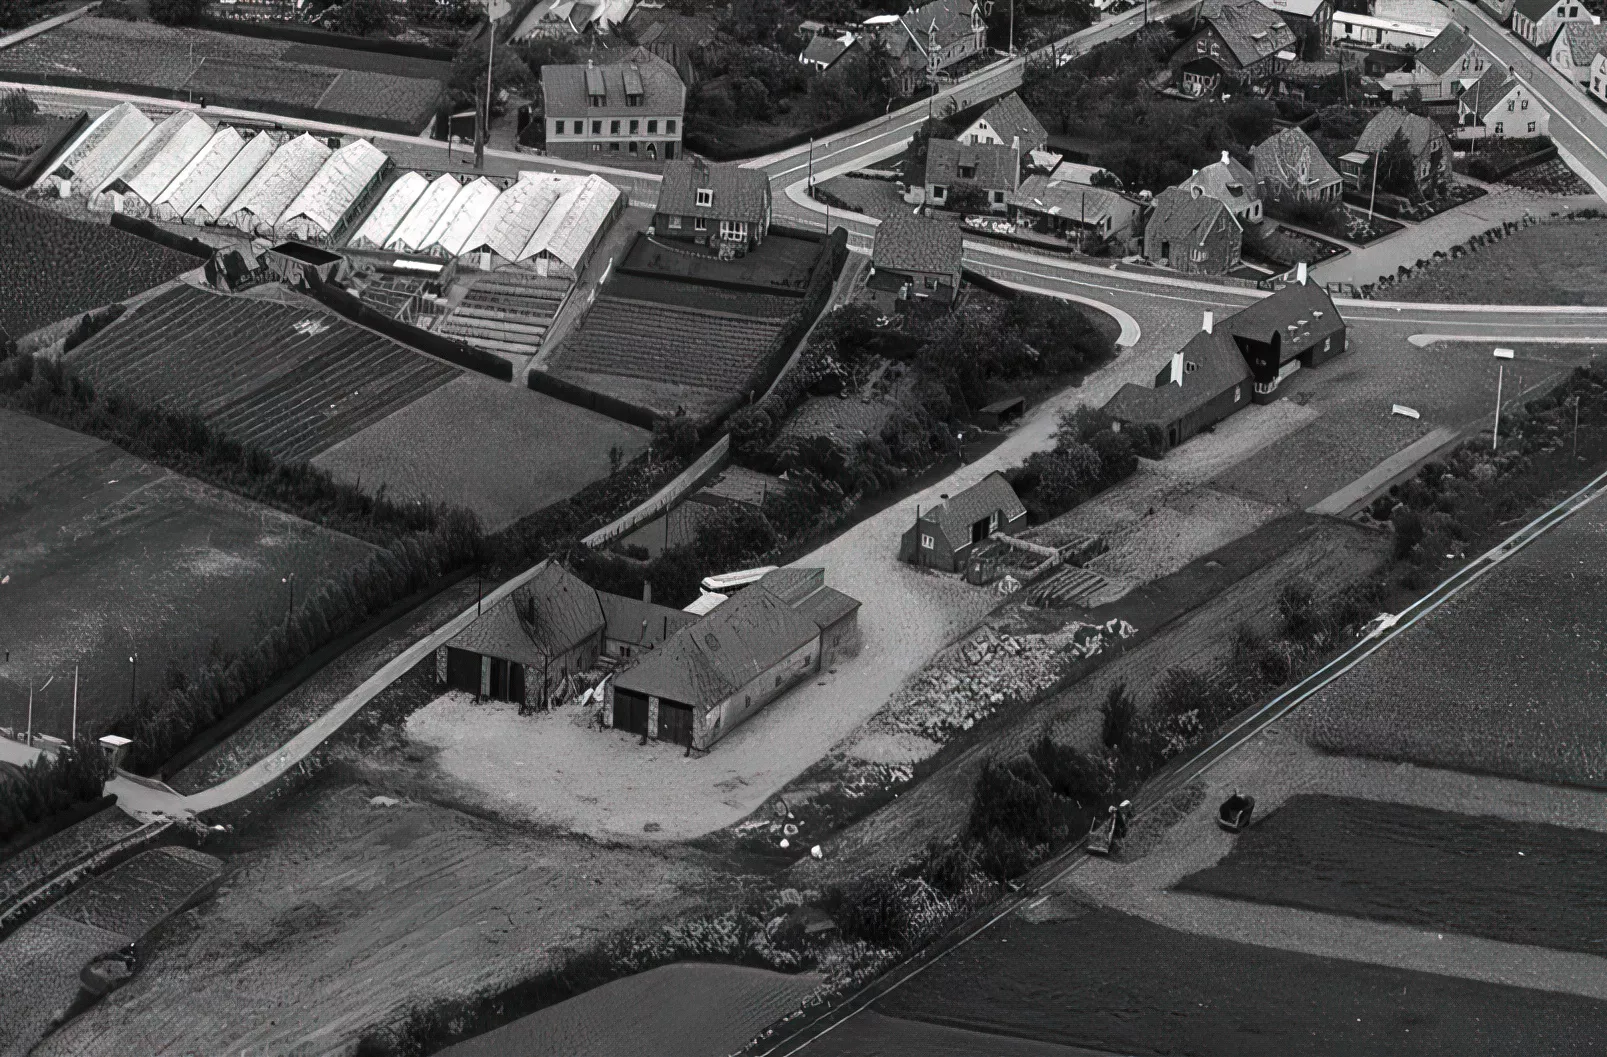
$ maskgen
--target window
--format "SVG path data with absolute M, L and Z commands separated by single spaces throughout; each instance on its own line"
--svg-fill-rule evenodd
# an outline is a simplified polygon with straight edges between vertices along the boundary
M 556 120 L 554 129 L 555 135 L 562 135 L 565 131 L 565 120 Z
M 682 225 L 682 218 L 678 215 L 673 215 L 668 218 L 668 227 L 671 229 L 680 229 Z
M 923 534 L 920 538 L 920 544 L 922 549 L 932 549 L 934 546 L 934 540 L 932 536 Z
M 599 120 L 593 120 L 591 124 L 591 131 L 593 135 L 600 135 L 602 131 L 602 122 Z
M 616 141 L 609 144 L 609 150 L 612 152 L 619 152 L 620 148 L 620 143 Z
M 1521 100 L 1520 109 L 1527 111 L 1530 102 L 1526 99 Z
M 935 290 L 938 284 L 936 278 L 931 276 L 926 276 L 924 279 L 924 287 L 928 290 Z
M 946 195 L 946 187 L 943 185 L 933 185 L 932 190 L 932 197 L 934 201 L 942 202 Z
M 640 123 L 638 119 L 631 119 L 629 122 L 629 131 L 631 135 L 636 135 L 639 131 L 639 125 Z
M 593 143 L 591 146 L 592 152 L 596 153 L 601 151 L 602 147 L 601 143 Z
M 1515 109 L 1515 102 L 1510 100 L 1509 99 L 1507 107 L 1508 112 L 1513 112 Z
M 1498 121 L 1495 126 L 1495 135 L 1504 135 L 1504 123 Z
M 998 530 L 1000 519 L 1000 513 L 996 511 L 989 516 L 989 532 Z
M 655 143 L 649 142 L 646 148 L 646 157 L 649 159 L 657 159 L 657 146 Z
M 611 135 L 617 135 L 620 133 L 621 123 L 618 119 L 610 120 L 610 128 L 609 130 Z
M 649 119 L 647 122 L 647 130 L 648 134 L 656 134 L 658 130 L 658 119 Z
M 696 204 L 700 207 L 712 207 L 713 192 L 712 189 L 706 188 L 699 188 L 696 193 Z
M 694 230 L 700 232 L 706 231 L 707 227 L 705 218 L 701 217 L 696 217 L 694 220 Z
M 1469 66 L 1469 59 L 1465 56 L 1461 61 L 1461 69 L 1464 71 L 1468 70 Z
M 629 153 L 633 154 L 633 155 L 638 153 L 638 145 L 635 141 L 631 141 L 628 146 Z
M 774 686 L 778 688 L 782 685 L 783 679 L 782 675 L 777 675 L 774 682 Z
M 995 204 L 1003 204 L 1005 200 L 1005 192 L 998 190 L 991 191 L 992 197 L 992 202 Z
M 1207 257 L 1207 253 L 1204 248 L 1194 249 L 1191 255 L 1193 260 L 1197 262 L 1201 262 L 1205 261 Z
M 1330 351 L 1331 347 L 1331 337 L 1325 339 L 1323 347 L 1323 351 L 1326 352 Z
M 976 177 L 976 166 L 972 165 L 960 165 L 958 168 L 958 175 L 962 178 L 970 179 Z
M 1532 121 L 1528 123 L 1527 130 L 1529 134 L 1534 134 L 1536 130 L 1536 123 Z
M 1242 386 L 1236 385 L 1233 394 L 1233 401 L 1236 403 L 1240 401 L 1241 397 L 1241 392 Z
M 666 119 L 665 126 L 665 130 L 667 134 L 674 134 L 676 131 L 676 119 Z
M 628 94 L 626 98 L 628 107 L 638 107 L 643 105 L 644 97 L 640 94 Z

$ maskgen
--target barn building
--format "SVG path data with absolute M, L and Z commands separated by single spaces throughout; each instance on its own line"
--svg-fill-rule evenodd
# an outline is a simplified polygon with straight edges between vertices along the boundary
M 828 667 L 857 644 L 857 601 L 825 585 L 822 568 L 785 568 L 773 571 L 668 640 L 608 683 L 604 709 L 605 720 L 622 730 L 704 751 L 797 683 Z
M 900 561 L 948 572 L 962 571 L 973 549 L 996 532 L 1009 534 L 1025 526 L 1027 512 L 1013 488 L 1000 472 L 993 472 L 974 485 L 926 511 L 919 513 L 915 523 L 901 538 Z
M 1166 447 L 1176 446 L 1248 404 L 1274 402 L 1281 382 L 1299 369 L 1319 366 L 1344 352 L 1347 328 L 1329 296 L 1319 284 L 1308 282 L 1301 265 L 1299 280 L 1216 323 L 1207 311 L 1201 328 L 1157 375 L 1154 387 L 1126 383 L 1104 407 L 1117 421 L 1160 428 Z

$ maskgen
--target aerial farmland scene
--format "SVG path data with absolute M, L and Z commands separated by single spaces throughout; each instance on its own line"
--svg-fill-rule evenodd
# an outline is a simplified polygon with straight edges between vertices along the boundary
M 0 0 L 0 1057 L 1192 1057 L 1600 1055 L 1607 1049 L 1607 200 L 1607 7 L 1489 0 Z

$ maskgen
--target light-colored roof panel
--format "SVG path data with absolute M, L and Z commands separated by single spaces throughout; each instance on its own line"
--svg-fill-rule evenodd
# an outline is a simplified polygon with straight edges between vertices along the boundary
M 445 174 L 433 181 L 385 241 L 384 248 L 404 252 L 417 252 L 423 247 L 435 224 L 448 209 L 461 189 L 459 181 L 450 174 Z
M 193 112 L 181 111 L 169 116 L 151 130 L 102 187 L 136 195 L 148 203 L 160 195 L 176 176 L 206 145 L 212 135 L 212 127 Z
M 278 144 L 273 136 L 265 132 L 260 132 L 245 143 L 184 215 L 185 222 L 200 224 L 217 223 L 241 192 L 276 153 Z
M 516 260 L 534 232 L 567 188 L 583 184 L 583 178 L 571 175 L 538 173 L 527 177 L 523 174 L 514 186 L 502 192 L 483 216 L 459 252 L 471 251 L 486 248 L 509 260 Z
M 329 154 L 317 171 L 284 210 L 276 225 L 282 236 L 330 236 L 343 217 L 388 161 L 387 156 L 367 140 L 358 139 Z
M 355 248 L 378 248 L 382 246 L 430 186 L 428 179 L 416 171 L 409 171 L 396 180 L 388 189 L 349 243 Z
M 300 192 L 313 178 L 332 152 L 324 142 L 305 133 L 281 146 L 228 207 L 221 222 L 247 232 L 260 232 L 274 224 Z
M 152 202 L 153 213 L 160 219 L 172 221 L 180 220 L 241 150 L 245 142 L 239 133 L 231 128 L 222 128 L 215 131 L 206 143 Z
M 87 194 L 108 178 L 154 126 L 153 122 L 140 111 L 132 107 L 125 111 L 120 105 L 114 112 L 117 116 L 105 126 L 99 139 L 78 161 L 70 176 L 75 190 Z
M 130 120 L 132 115 L 144 116 L 130 103 L 125 102 L 101 114 L 82 130 L 46 173 L 37 180 L 34 187 L 41 188 L 54 178 L 72 179 L 83 162 L 120 123 Z
M 544 251 L 572 268 L 578 268 L 582 256 L 594 241 L 598 232 L 608 221 L 621 196 L 619 188 L 596 174 L 590 174 L 561 214 L 556 206 L 548 215 L 553 218 L 550 225 L 544 222 L 521 253 L 520 258 L 526 259 Z
M 478 224 L 501 193 L 497 185 L 482 176 L 462 188 L 449 207 L 437 222 L 422 247 L 423 252 L 441 256 L 455 257 L 463 250 Z

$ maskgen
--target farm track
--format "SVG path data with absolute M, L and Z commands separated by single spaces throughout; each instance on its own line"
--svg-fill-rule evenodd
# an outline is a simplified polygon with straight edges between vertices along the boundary
M 259 445 L 281 459 L 309 459 L 457 377 L 459 371 L 315 309 L 220 296 L 186 287 L 165 294 L 77 349 L 69 358 L 97 383 L 168 408 L 199 412 L 241 442 Z
M 1539 515 L 1492 549 L 1474 559 L 1402 611 L 1387 629 L 1373 632 L 1285 692 L 1231 720 L 1212 742 L 1162 771 L 1134 796 L 1133 821 L 1146 817 L 1261 732 L 1359 664 L 1385 644 L 1499 566 L 1506 559 L 1607 491 L 1607 473 L 1603 473 L 1566 499 Z M 751 1051 L 761 1057 L 790 1057 L 806 1050 L 812 1043 L 871 1006 L 884 996 L 904 986 L 955 950 L 967 944 L 1022 909 L 1035 907 L 1050 898 L 1058 884 L 1090 859 L 1083 840 L 1061 852 L 1026 875 L 1008 897 L 966 921 L 926 949 L 833 1006 L 804 1018 Z

